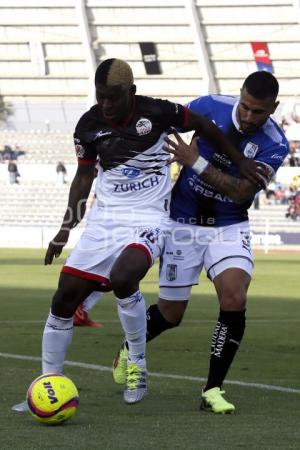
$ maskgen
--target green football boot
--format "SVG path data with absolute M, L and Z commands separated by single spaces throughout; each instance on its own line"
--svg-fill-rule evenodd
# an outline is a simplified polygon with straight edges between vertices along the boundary
M 224 399 L 223 394 L 225 394 L 225 391 L 222 391 L 219 387 L 215 387 L 204 392 L 202 390 L 201 398 L 201 402 L 200 409 L 218 414 L 231 414 L 235 412 L 235 406 Z

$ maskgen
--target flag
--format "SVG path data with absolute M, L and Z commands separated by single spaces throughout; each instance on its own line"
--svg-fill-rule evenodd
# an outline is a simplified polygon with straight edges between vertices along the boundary
M 145 68 L 147 74 L 153 75 L 158 75 L 162 73 L 157 53 L 156 46 L 153 42 L 141 42 L 139 44 Z
M 273 73 L 273 67 L 269 52 L 268 45 L 266 42 L 251 42 L 251 46 L 258 70 L 262 70 L 267 71 L 271 73 Z

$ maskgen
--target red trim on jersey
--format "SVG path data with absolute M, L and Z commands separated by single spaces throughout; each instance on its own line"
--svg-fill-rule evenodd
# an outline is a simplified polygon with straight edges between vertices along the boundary
M 150 267 L 153 263 L 153 261 L 152 256 L 149 250 L 145 245 L 138 243 L 132 243 L 125 247 L 128 248 L 136 248 L 141 250 L 146 254 Z
M 109 279 L 100 275 L 95 274 L 83 271 L 80 270 L 69 266 L 63 266 L 62 270 L 61 272 L 70 274 L 76 277 L 91 280 L 100 283 L 102 292 L 107 292 L 112 290 L 112 287 Z
M 122 123 L 120 124 L 122 127 L 126 127 L 131 121 L 134 115 L 136 107 L 136 99 L 134 94 L 132 94 L 132 102 L 131 109 L 128 115 Z
M 186 128 L 188 127 L 189 121 L 189 109 L 186 107 L 184 107 L 184 120 L 183 127 Z
M 95 165 L 97 160 L 83 160 L 79 158 L 77 158 L 78 162 L 78 165 Z

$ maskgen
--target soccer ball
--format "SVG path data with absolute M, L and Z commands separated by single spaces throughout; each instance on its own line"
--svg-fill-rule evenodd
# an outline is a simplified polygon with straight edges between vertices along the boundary
M 44 424 L 55 425 L 62 423 L 71 418 L 76 412 L 79 401 L 79 397 L 77 389 L 72 380 L 63 375 L 49 373 L 36 378 L 29 387 L 27 393 L 27 402 L 29 407 L 29 411 L 35 420 Z

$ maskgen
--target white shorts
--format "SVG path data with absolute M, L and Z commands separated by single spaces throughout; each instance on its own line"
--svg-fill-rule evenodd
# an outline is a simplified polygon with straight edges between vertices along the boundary
M 229 268 L 239 268 L 247 272 L 251 277 L 253 269 L 253 256 L 250 241 L 250 232 L 248 220 L 247 221 L 223 227 L 206 227 L 187 224 L 180 224 L 173 222 L 172 230 L 171 234 L 166 237 L 164 251 L 161 257 L 159 286 L 160 284 L 160 298 L 168 300 L 186 300 L 189 298 L 192 285 L 199 284 L 199 276 L 204 266 L 208 277 L 212 280 L 220 273 Z
M 130 247 L 138 248 L 145 252 L 149 261 L 149 266 L 152 265 L 156 258 L 161 254 L 164 244 L 165 235 L 163 229 L 143 226 L 131 227 L 119 225 L 119 226 L 112 222 L 102 222 L 101 224 L 91 221 L 87 225 L 79 241 L 71 253 L 61 271 L 78 277 L 92 280 L 99 283 L 99 290 L 106 291 L 112 290 L 109 278 L 112 267 L 118 257 L 125 248 Z

